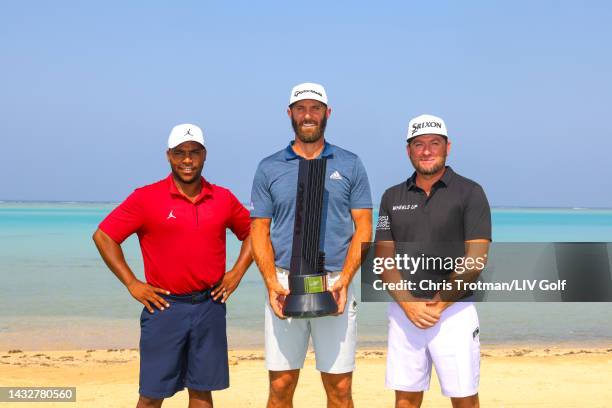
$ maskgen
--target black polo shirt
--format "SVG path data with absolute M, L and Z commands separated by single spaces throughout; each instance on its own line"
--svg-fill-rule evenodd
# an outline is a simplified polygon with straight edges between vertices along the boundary
M 481 185 L 454 172 L 448 165 L 444 174 L 432 187 L 429 196 L 416 185 L 416 172 L 406 181 L 386 190 L 381 201 L 376 229 L 376 241 L 396 241 L 396 253 L 418 257 L 419 255 L 456 258 L 464 255 L 464 241 L 482 239 L 491 240 L 491 217 L 489 204 Z M 402 275 L 406 278 L 418 280 L 425 279 L 441 281 L 451 273 L 447 270 L 428 270 L 427 272 L 419 271 L 414 275 Z M 417 290 L 412 293 L 419 297 L 431 298 L 437 291 L 425 291 Z M 469 292 L 464 297 L 470 296 Z
M 376 241 L 417 242 L 461 242 L 477 239 L 491 239 L 491 218 L 489 204 L 481 185 L 454 172 L 451 167 L 447 166 L 444 175 L 433 185 L 429 197 L 416 184 L 416 172 L 406 181 L 386 190 L 381 201 L 376 232 Z

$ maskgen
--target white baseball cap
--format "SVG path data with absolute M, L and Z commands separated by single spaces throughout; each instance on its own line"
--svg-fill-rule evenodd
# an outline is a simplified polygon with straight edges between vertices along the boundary
M 408 142 L 413 138 L 421 135 L 432 134 L 440 135 L 448 138 L 448 135 L 446 125 L 442 119 L 432 115 L 424 114 L 416 117 L 410 120 L 408 128 L 407 141 Z
M 316 100 L 323 103 L 327 105 L 328 103 L 327 96 L 324 88 L 322 85 L 314 83 L 303 83 L 293 87 L 290 97 L 289 105 L 301 100 L 308 99 Z
M 200 143 L 203 147 L 204 145 L 203 131 L 197 126 L 192 124 L 180 124 L 175 126 L 170 133 L 168 140 L 168 148 L 172 149 L 184 142 L 190 141 L 194 141 Z

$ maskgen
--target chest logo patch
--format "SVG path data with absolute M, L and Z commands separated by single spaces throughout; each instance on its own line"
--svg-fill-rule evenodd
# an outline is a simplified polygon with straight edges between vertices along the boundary
M 417 208 L 418 206 L 418 204 L 402 204 L 400 205 L 394 205 L 392 208 L 393 211 L 408 210 L 413 210 Z
M 376 230 L 380 231 L 389 230 L 391 229 L 389 217 L 384 215 L 383 216 L 379 216 L 378 219 L 377 223 Z
M 342 177 L 340 173 L 336 170 L 330 175 L 330 179 L 335 180 L 342 180 Z
M 173 210 L 171 210 L 167 217 L 167 220 L 172 219 L 176 219 L 176 217 L 173 213 Z

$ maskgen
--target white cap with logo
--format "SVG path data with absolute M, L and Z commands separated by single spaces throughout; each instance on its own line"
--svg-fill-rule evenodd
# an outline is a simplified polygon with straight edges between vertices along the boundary
M 198 126 L 191 124 L 179 124 L 173 128 L 169 136 L 168 141 L 168 148 L 172 149 L 184 142 L 191 141 L 197 142 L 204 146 L 204 139 L 202 130 Z
M 408 133 L 406 139 L 408 143 L 412 138 L 423 135 L 430 134 L 434 134 L 448 137 L 446 125 L 442 119 L 432 115 L 424 114 L 416 117 L 411 120 L 410 119 Z
M 314 83 L 303 83 L 293 87 L 290 97 L 289 105 L 301 100 L 308 99 L 316 100 L 323 103 L 327 105 L 328 103 L 327 96 L 324 88 L 322 85 Z

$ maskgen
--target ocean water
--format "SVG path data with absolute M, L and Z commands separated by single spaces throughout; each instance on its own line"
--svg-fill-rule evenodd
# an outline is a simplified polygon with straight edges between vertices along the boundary
M 0 350 L 13 349 L 128 348 L 138 346 L 138 318 L 142 306 L 134 300 L 101 260 L 90 238 L 96 227 L 115 204 L 63 203 L 0 203 Z M 481 341 L 486 344 L 554 343 L 612 345 L 612 303 L 482 303 L 477 306 L 481 323 Z M 499 209 L 493 211 L 494 240 L 500 242 L 608 242 L 612 241 L 612 210 L 594 209 Z M 257 348 L 263 344 L 264 287 L 256 267 L 252 266 L 228 303 L 228 339 L 232 348 Z M 384 345 L 386 338 L 386 304 L 359 302 L 359 342 L 361 347 L 374 347 Z M 138 276 L 143 277 L 143 265 L 137 240 L 134 235 L 123 244 L 127 261 Z M 230 234 L 228 238 L 228 265 L 234 264 L 240 243 Z

